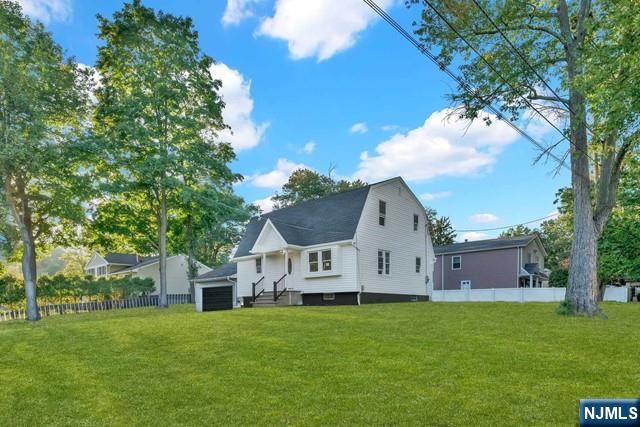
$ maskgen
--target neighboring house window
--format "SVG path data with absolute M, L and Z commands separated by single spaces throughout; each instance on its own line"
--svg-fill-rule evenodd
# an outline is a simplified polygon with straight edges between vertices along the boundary
M 378 274 L 380 275 L 384 274 L 385 275 L 390 275 L 390 252 L 383 250 L 378 250 Z
M 255 262 L 256 272 L 258 274 L 262 274 L 262 259 L 260 258 L 256 258 Z
M 105 266 L 101 266 L 97 268 L 97 276 L 101 276 L 106 275 L 107 269 L 107 267 Z
M 416 273 L 420 273 L 421 269 L 421 259 L 420 257 L 416 257 L 416 261 L 415 266 Z
M 93 269 L 88 269 L 86 270 L 86 274 L 89 275 L 94 276 L 95 274 L 95 269 L 91 268 Z
M 383 226 L 385 225 L 386 217 L 386 202 L 381 200 L 379 202 L 379 225 Z
M 325 271 L 330 271 L 332 268 L 331 250 L 325 250 L 323 251 L 322 252 L 322 270 Z
M 312 272 L 317 272 L 319 271 L 318 266 L 318 252 L 310 252 L 309 255 L 309 271 Z
M 471 288 L 471 281 L 469 280 L 463 280 L 460 282 L 460 286 L 461 290 L 470 290 Z
M 453 256 L 452 259 L 452 270 L 460 270 L 462 265 L 461 256 Z
M 413 219 L 413 229 L 414 231 L 418 231 L 419 220 L 419 216 L 416 214 L 414 214 Z

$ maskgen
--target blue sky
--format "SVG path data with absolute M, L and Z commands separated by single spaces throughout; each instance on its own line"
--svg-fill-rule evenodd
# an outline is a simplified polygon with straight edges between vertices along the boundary
M 223 95 L 228 105 L 224 118 L 236 132 L 226 136 L 236 148 L 238 159 L 231 167 L 247 179 L 235 188 L 248 202 L 259 201 L 264 206 L 294 168 L 303 165 L 325 173 L 333 166 L 336 177 L 357 177 L 373 182 L 401 174 L 423 202 L 451 218 L 455 229 L 474 230 L 505 226 L 547 216 L 555 210 L 553 202 L 556 190 L 570 182 L 566 170 L 556 177 L 553 163 L 532 165 L 536 150 L 502 123 L 493 125 L 457 123 L 445 116 L 450 105 L 446 97 L 454 83 L 369 10 L 361 0 L 180 0 L 145 0 L 143 4 L 175 14 L 191 16 L 200 37 L 201 49 L 218 62 L 211 72 L 223 81 Z M 122 1 L 40 0 L 19 0 L 30 16 L 42 20 L 67 52 L 83 64 L 94 65 L 96 55 L 96 13 L 108 16 L 121 7 Z M 399 0 L 379 0 L 379 4 L 408 29 L 417 10 L 407 10 Z M 540 140 L 548 143 L 558 138 L 551 129 L 534 120 L 520 124 Z M 496 236 L 500 231 L 459 234 L 470 239 Z

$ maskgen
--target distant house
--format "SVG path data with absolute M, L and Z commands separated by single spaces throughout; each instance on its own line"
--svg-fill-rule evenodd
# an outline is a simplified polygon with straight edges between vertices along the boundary
M 310 201 L 252 218 L 232 260 L 237 265 L 237 269 L 227 267 L 214 274 L 197 278 L 196 283 L 207 283 L 212 300 L 235 295 L 234 304 L 261 306 L 298 304 L 309 305 L 361 304 L 374 302 L 413 301 L 427 298 L 429 283 L 432 277 L 434 256 L 424 207 L 400 177 Z M 202 307 L 208 305 L 203 293 Z M 217 288 L 235 286 L 235 290 Z M 236 285 L 229 283 L 227 279 L 237 281 Z
M 535 235 L 521 236 L 466 242 L 434 247 L 436 259 L 433 290 L 451 290 L 530 287 L 548 287 L 548 271 L 545 271 L 545 260 L 546 252 L 539 237 Z
M 136 254 L 114 253 L 108 253 L 103 256 L 96 252 L 94 253 L 85 267 L 85 273 L 96 277 L 111 276 L 127 276 L 153 279 L 155 285 L 155 291 L 151 294 L 155 295 L 159 293 L 159 259 L 157 256 L 149 257 L 144 257 Z M 184 255 L 179 254 L 167 257 L 167 294 L 185 294 L 190 293 L 190 285 L 188 275 L 188 258 Z M 203 274 L 211 270 L 210 268 L 201 263 L 197 262 L 198 274 Z

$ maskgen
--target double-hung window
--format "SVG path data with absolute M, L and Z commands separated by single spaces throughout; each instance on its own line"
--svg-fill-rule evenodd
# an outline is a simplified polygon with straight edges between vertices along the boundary
M 390 252 L 385 250 L 378 250 L 378 275 L 390 275 Z
M 262 272 L 262 258 L 256 258 L 255 260 L 256 274 L 261 274 Z
M 381 200 L 379 202 L 379 225 L 384 226 L 385 226 L 386 218 L 386 202 Z
M 102 276 L 106 275 L 107 271 L 107 266 L 101 266 L 97 268 L 97 276 Z
M 415 214 L 413 216 L 413 229 L 414 231 L 418 231 L 419 221 L 419 215 Z
M 421 271 L 421 257 L 416 257 L 415 264 L 415 271 L 416 273 L 420 273 Z
M 321 251 L 309 252 L 308 256 L 309 264 L 309 272 L 313 273 L 321 271 L 326 272 L 332 271 L 332 253 L 331 249 L 327 249 Z
M 451 265 L 452 270 L 461 270 L 462 267 L 462 263 L 461 256 L 457 255 L 459 256 L 452 256 L 452 267 Z

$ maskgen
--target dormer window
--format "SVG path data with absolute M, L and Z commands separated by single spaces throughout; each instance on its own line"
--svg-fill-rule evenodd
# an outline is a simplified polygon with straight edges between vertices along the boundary
M 386 202 L 381 200 L 379 202 L 379 225 L 384 226 L 385 226 L 386 216 Z

